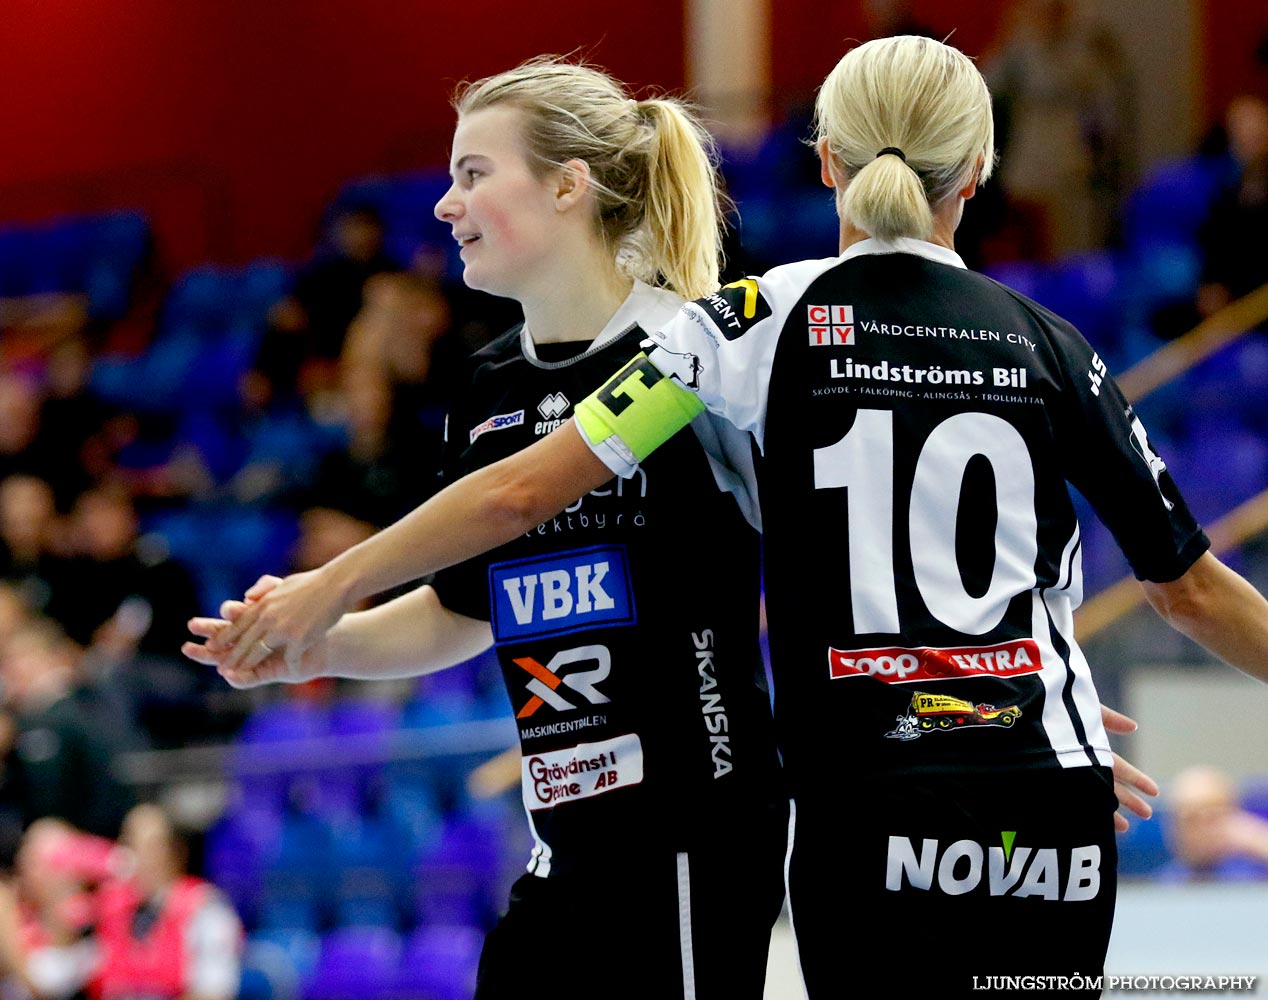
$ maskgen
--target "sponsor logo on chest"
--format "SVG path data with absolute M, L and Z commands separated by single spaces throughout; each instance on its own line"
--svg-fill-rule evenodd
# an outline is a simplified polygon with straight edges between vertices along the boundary
M 889 684 L 924 682 L 983 676 L 1012 677 L 1041 671 L 1043 667 L 1038 646 L 1032 639 L 1025 639 L 985 646 L 942 648 L 923 647 L 913 648 L 894 647 L 853 650 L 829 649 L 829 671 L 831 680 L 867 676 Z
M 479 437 L 486 433 L 523 425 L 524 421 L 524 409 L 511 413 L 492 416 L 469 430 L 469 443 L 473 444 Z
M 565 415 L 572 404 L 562 392 L 553 392 L 545 397 L 537 406 L 537 410 L 543 419 L 536 422 L 534 430 L 535 436 L 541 436 L 549 433 L 561 426 L 565 421 Z
M 809 340 L 809 346 L 852 346 L 855 342 L 854 309 L 852 305 L 807 305 L 807 313 Z
M 558 553 L 546 557 L 492 565 L 489 570 L 490 596 L 494 636 L 499 642 L 605 626 L 634 624 L 637 619 L 626 551 L 623 546 L 603 546 Z
M 522 796 L 527 811 L 540 811 L 567 802 L 593 797 L 616 789 L 640 784 L 643 779 L 643 753 L 640 739 L 635 733 L 611 739 L 522 757 Z

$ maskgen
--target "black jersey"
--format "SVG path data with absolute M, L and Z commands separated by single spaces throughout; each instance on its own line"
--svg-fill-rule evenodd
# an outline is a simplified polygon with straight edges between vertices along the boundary
M 691 304 L 653 336 L 652 362 L 698 392 L 708 407 L 754 435 L 762 452 L 757 475 L 765 527 L 767 603 L 781 749 L 798 795 L 833 784 L 855 767 L 894 772 L 1110 765 L 1112 759 L 1088 665 L 1074 638 L 1072 613 L 1082 597 L 1078 524 L 1067 483 L 1080 490 L 1111 529 L 1140 578 L 1163 582 L 1180 576 L 1208 545 L 1140 424 L 1093 349 L 1073 327 L 1046 309 L 989 278 L 968 271 L 954 252 L 919 240 L 865 241 L 836 258 L 787 265 Z M 595 447 L 612 469 L 629 472 L 607 446 Z
M 716 837 L 742 837 L 745 816 L 783 804 L 759 636 L 759 537 L 733 498 L 720 492 L 714 469 L 753 458 L 746 437 L 738 457 L 718 445 L 718 420 L 705 414 L 695 435 L 683 434 L 645 464 L 636 476 L 601 487 L 522 537 L 484 556 L 439 574 L 434 583 L 446 608 L 490 621 L 522 743 L 522 796 L 537 842 L 528 870 L 538 875 L 563 874 L 587 864 L 637 864 L 640 853 L 668 847 L 681 851 Z M 472 356 L 469 387 L 448 415 L 445 474 L 453 479 L 519 451 L 566 421 L 577 403 L 659 323 L 674 315 L 682 300 L 640 284 L 593 345 L 539 345 L 518 326 Z M 550 347 L 571 351 L 572 356 L 551 361 Z

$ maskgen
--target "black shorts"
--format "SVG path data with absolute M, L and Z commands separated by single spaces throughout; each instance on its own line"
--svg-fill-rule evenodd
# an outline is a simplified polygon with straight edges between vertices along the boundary
M 734 1000 L 762 1000 L 771 934 L 784 902 L 783 829 L 777 837 L 757 837 L 743 846 L 651 855 L 636 870 L 599 875 L 522 876 L 512 887 L 508 909 L 487 937 L 480 959 L 476 1000 Z
M 1102 766 L 1016 772 L 1004 775 L 923 776 L 856 781 L 829 802 L 820 794 L 796 803 L 788 879 L 790 911 L 802 971 L 810 1000 L 836 1000 L 861 979 L 894 983 L 895 992 L 947 996 L 979 995 L 994 975 L 1046 976 L 1045 993 L 1061 995 L 1059 976 L 1101 976 L 1111 931 L 1116 891 L 1117 852 L 1112 818 L 1116 807 L 1111 770 Z

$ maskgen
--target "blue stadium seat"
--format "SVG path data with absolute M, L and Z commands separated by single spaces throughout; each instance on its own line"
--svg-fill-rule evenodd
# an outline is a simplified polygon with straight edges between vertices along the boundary
M 430 925 L 417 928 L 405 938 L 397 982 L 397 994 L 406 997 L 426 996 L 438 1000 L 465 1000 L 473 994 L 484 933 L 478 926 L 460 925 Z
M 388 927 L 354 926 L 334 929 L 323 936 L 320 952 L 316 965 L 305 981 L 302 990 L 305 1000 L 368 1000 L 384 997 L 393 987 L 397 979 L 401 952 L 400 934 Z

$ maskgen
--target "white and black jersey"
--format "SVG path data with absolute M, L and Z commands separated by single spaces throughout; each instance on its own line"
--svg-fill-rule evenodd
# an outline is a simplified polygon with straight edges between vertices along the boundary
M 886 243 L 868 239 L 836 258 L 786 265 L 688 305 L 653 336 L 652 363 L 698 392 L 707 407 L 753 435 L 762 453 L 756 472 L 765 531 L 767 602 L 780 744 L 796 796 L 831 786 L 853 767 L 879 774 L 1108 766 L 1111 756 L 1088 666 L 1074 638 L 1072 612 L 1082 599 L 1079 530 L 1067 483 L 1078 489 L 1106 522 L 1141 579 L 1165 582 L 1180 577 L 1208 545 L 1140 424 L 1094 350 L 1072 326 L 1024 296 L 965 268 L 955 252 L 919 240 Z M 595 449 L 616 472 L 632 471 L 602 444 Z
M 742 490 L 743 478 L 725 470 L 753 462 L 749 438 L 708 415 L 698 420 L 697 434 L 683 434 L 644 464 L 637 474 L 596 490 L 514 542 L 438 575 L 434 584 L 446 608 L 491 622 L 521 741 L 523 799 L 537 843 L 528 871 L 541 877 L 576 871 L 639 870 L 640 858 L 743 837 L 752 817 L 773 816 L 780 839 L 786 810 L 759 642 L 759 537 L 735 500 L 718 489 Z M 571 418 L 572 408 L 658 325 L 675 315 L 682 299 L 638 283 L 631 295 L 593 344 L 535 344 L 520 326 L 472 356 L 469 385 L 448 418 L 444 474 L 454 479 L 520 451 Z

